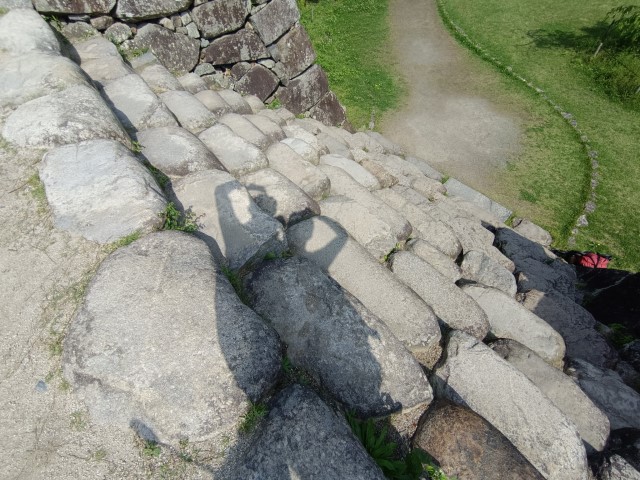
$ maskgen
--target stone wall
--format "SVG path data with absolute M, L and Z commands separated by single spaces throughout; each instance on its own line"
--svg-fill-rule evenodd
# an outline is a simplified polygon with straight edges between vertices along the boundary
M 132 56 L 148 50 L 168 69 L 177 75 L 193 71 L 210 84 L 223 88 L 231 88 L 244 95 L 255 95 L 268 104 L 276 99 L 296 116 L 304 113 L 329 125 L 343 125 L 346 119 L 344 110 L 334 93 L 330 91 L 326 73 L 315 63 L 316 55 L 308 35 L 299 21 L 300 14 L 295 0 L 158 0 L 153 2 L 134 0 L 80 0 L 71 2 L 60 0 L 34 0 L 33 4 L 38 12 L 53 19 L 67 37 L 89 36 L 101 32 L 123 52 Z

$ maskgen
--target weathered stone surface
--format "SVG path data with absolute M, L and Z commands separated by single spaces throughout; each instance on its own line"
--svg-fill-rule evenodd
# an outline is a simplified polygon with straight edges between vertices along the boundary
M 102 16 L 94 17 L 90 19 L 90 24 L 99 31 L 103 31 L 112 25 L 113 25 L 114 21 L 112 17 L 108 15 L 104 15 Z
M 609 459 L 606 466 L 600 471 L 600 480 L 640 480 L 640 473 L 628 462 L 622 457 L 618 455 L 612 455 Z
M 2 66 L 0 73 L 0 107 L 15 107 L 29 101 L 75 85 L 87 84 L 87 80 L 78 66 L 70 60 L 58 55 L 33 52 L 18 56 L 12 56 L 8 54 L 0 53 L 0 62 Z
M 410 156 L 406 156 L 405 160 L 417 167 L 426 176 L 437 181 L 441 181 L 443 179 L 443 175 L 432 167 L 425 161 L 421 159 Z M 394 154 L 398 155 L 397 153 Z
M 385 169 L 378 164 L 368 159 L 368 157 L 364 158 L 359 155 L 358 149 L 350 149 L 355 160 L 364 168 L 375 176 L 380 184 L 381 188 L 389 188 L 398 184 L 398 179 L 392 175 Z M 360 152 L 364 152 L 360 150 Z
M 426 241 L 421 239 L 411 239 L 407 244 L 407 249 L 429 264 L 452 283 L 457 282 L 461 277 L 461 271 L 457 264 L 448 256 Z
M 306 161 L 296 152 L 284 143 L 279 142 L 273 144 L 267 149 L 266 154 L 270 167 L 282 174 L 303 190 L 312 198 L 317 201 L 322 199 L 329 195 L 330 189 L 330 181 L 326 174 L 314 165 Z
M 316 119 L 328 125 L 338 126 L 343 125 L 346 121 L 346 111 L 339 101 L 337 97 L 333 92 L 329 91 L 320 99 L 316 105 L 311 108 L 309 112 L 312 118 Z
M 4 50 L 12 55 L 16 56 L 34 52 L 54 54 L 60 54 L 60 46 L 53 31 L 37 12 L 31 9 L 13 9 L 0 16 L 0 51 Z
M 48 201 L 53 211 L 54 223 L 57 227 L 100 243 L 109 243 L 135 232 L 147 233 L 162 225 L 160 215 L 164 210 L 166 202 L 160 188 L 151 175 L 137 159 L 120 143 L 110 140 L 92 140 L 77 144 L 64 146 L 51 150 L 45 155 L 40 170 L 40 177 L 44 184 Z
M 171 15 L 171 14 L 185 10 L 191 5 L 192 0 L 134 0 L 118 0 L 115 15 L 118 18 L 123 19 L 129 22 L 135 22 L 148 19 L 158 18 Z
M 433 267 L 416 255 L 407 251 L 398 251 L 391 258 L 391 270 L 398 278 L 421 297 L 434 311 L 440 320 L 452 329 L 463 331 L 481 340 L 485 337 L 490 327 L 487 315 L 477 303 L 468 295 L 442 275 Z
M 441 183 L 423 175 L 419 168 L 399 157 L 394 155 L 379 154 L 373 156 L 372 160 L 385 168 L 388 172 L 399 180 L 399 185 L 412 188 L 424 196 L 428 199 L 434 197 L 434 195 L 444 193 L 445 189 Z M 361 139 L 368 139 L 368 143 L 365 144 L 370 152 L 374 148 L 372 144 L 375 140 L 360 131 L 362 135 Z M 383 150 L 383 147 L 378 144 L 378 149 Z M 357 133 L 354 138 L 358 135 Z
M 525 292 L 533 289 L 553 294 L 561 294 L 571 298 L 575 298 L 576 290 L 575 292 L 576 277 L 573 270 L 567 270 L 557 267 L 559 260 L 548 263 L 543 263 L 531 258 L 523 258 L 518 261 L 518 271 L 516 275 L 518 290 Z
M 455 195 L 463 198 L 471 203 L 476 205 L 491 212 L 504 222 L 509 218 L 512 212 L 507 208 L 492 200 L 483 194 L 473 189 L 453 178 L 451 178 L 446 181 L 444 185 L 450 195 Z
M 290 81 L 286 87 L 281 87 L 276 93 L 276 95 L 284 107 L 285 107 L 295 114 L 301 114 L 315 105 L 328 90 L 328 80 L 326 75 L 320 66 L 316 64 L 311 67 L 302 74 Z
M 286 135 L 282 129 L 278 124 L 266 117 L 261 115 L 251 114 L 253 115 L 245 115 L 244 118 L 249 121 L 261 131 L 264 135 L 268 137 L 270 145 L 272 143 L 278 142 L 286 138 Z
M 554 267 L 557 262 L 553 261 L 557 259 L 557 256 L 540 244 L 532 241 L 514 230 L 507 228 L 498 228 L 495 235 L 496 245 L 505 255 L 511 259 L 518 265 L 521 259 L 527 258 L 531 258 L 539 262 L 546 263 L 554 262 Z M 573 268 L 565 264 L 565 267 Z
M 310 145 L 317 151 L 319 156 L 328 153 L 323 147 L 320 143 L 316 136 L 312 134 L 306 129 L 302 127 L 294 122 L 288 121 L 286 126 L 283 127 L 283 129 L 286 134 L 288 138 L 301 140 Z
M 25 103 L 16 109 L 7 119 L 1 135 L 9 141 L 23 147 L 46 148 L 97 138 L 107 138 L 117 140 L 127 146 L 131 145 L 130 139 L 100 96 L 94 89 L 84 85 L 77 85 Z
M 242 27 L 248 14 L 248 3 L 244 0 L 214 0 L 195 7 L 191 12 L 191 17 L 196 24 L 201 34 L 205 38 L 214 38 L 226 33 L 234 31 Z
M 208 147 L 231 174 L 238 176 L 246 174 L 267 167 L 268 163 L 267 159 L 263 153 L 256 147 L 234 133 L 227 125 L 217 124 L 201 133 L 198 138 Z
M 502 291 L 513 298 L 517 291 L 517 287 L 514 275 L 489 256 L 482 252 L 472 250 L 465 253 L 461 266 L 462 275 L 465 279 L 473 281 Z
M 159 94 L 168 91 L 182 90 L 184 89 L 178 80 L 161 64 L 155 64 L 144 67 L 139 73 L 139 74 L 155 94 Z
M 372 138 L 379 144 L 384 148 L 384 153 L 400 156 L 404 156 L 404 151 L 401 146 L 389 140 L 378 132 L 367 130 L 365 133 Z
M 215 169 L 224 170 L 224 167 L 199 139 L 183 128 L 170 126 L 145 130 L 137 133 L 137 140 L 142 147 L 142 156 L 152 165 L 167 175 L 174 176 L 184 176 L 191 173 L 203 170 Z
M 191 71 L 198 62 L 200 50 L 200 41 L 178 33 L 172 32 L 158 25 L 152 24 L 147 24 L 138 30 L 134 42 L 138 49 L 148 48 L 169 71 L 176 73 L 185 73 Z
M 131 28 L 127 25 L 123 23 L 118 22 L 110 26 L 105 32 L 105 37 L 110 41 L 114 43 L 119 45 L 132 37 L 132 33 Z
M 339 417 L 312 391 L 299 385 L 291 385 L 278 394 L 269 405 L 269 413 L 247 450 L 247 454 L 236 469 L 230 480 L 262 479 L 282 479 L 291 478 L 292 471 L 297 478 L 324 480 L 347 478 L 355 480 L 385 480 L 385 476 L 352 433 L 345 420 Z
M 255 95 L 245 95 L 244 99 L 250 106 L 253 113 L 254 114 L 256 114 L 261 111 L 265 109 L 266 107 L 262 100 Z
M 317 216 L 299 223 L 289 228 L 287 234 L 290 246 L 294 254 L 310 259 L 324 270 L 344 288 L 364 304 L 366 308 L 383 321 L 397 338 L 403 342 L 420 362 L 430 368 L 438 360 L 441 351 L 439 343 L 441 336 L 436 317 L 431 308 L 424 303 L 417 295 L 403 284 L 362 247 L 354 241 L 340 225 L 323 216 Z
M 216 118 L 196 97 L 185 91 L 168 91 L 160 94 L 161 99 L 175 116 L 182 127 L 188 130 L 193 134 L 197 134 L 210 127 L 216 123 Z
M 417 407 L 423 412 L 432 400 L 431 388 L 418 363 L 386 326 L 366 309 L 359 301 L 323 273 L 318 266 L 305 259 L 291 258 L 265 263 L 246 283 L 254 310 L 276 330 L 287 347 L 287 354 L 293 365 L 303 368 L 325 387 L 349 410 L 354 410 L 359 417 L 378 417 Z
M 222 98 L 219 93 L 211 90 L 205 90 L 195 94 L 195 96 L 203 105 L 217 117 L 219 117 L 227 113 L 231 112 L 231 108 Z
M 274 44 L 269 48 L 269 52 L 276 63 L 274 70 L 278 77 L 285 82 L 301 73 L 314 63 L 316 55 L 309 37 L 305 29 L 300 25 L 296 25 L 284 35 Z
M 248 104 L 240 94 L 232 90 L 226 89 L 224 90 L 220 90 L 217 92 L 221 97 L 231 108 L 234 113 L 243 114 L 251 114 L 252 112 L 250 105 Z
M 208 86 L 200 76 L 192 72 L 181 76 L 177 78 L 178 81 L 185 90 L 194 95 L 201 91 L 208 90 Z
M 562 335 L 566 345 L 566 354 L 570 357 L 583 359 L 597 366 L 604 367 L 613 366 L 617 357 L 616 353 L 609 345 L 601 334 L 595 330 L 595 319 L 581 306 L 564 296 L 547 294 L 536 290 L 532 290 L 523 295 L 523 305 L 547 323 L 555 330 Z
M 576 479 L 585 480 L 589 478 L 585 450 L 576 428 L 548 398 L 519 371 L 478 340 L 460 331 L 454 331 L 449 337 L 446 353 L 446 362 L 435 371 L 432 381 L 436 395 L 469 407 L 498 429 L 536 468 L 545 478 L 563 480 Z
M 380 186 L 375 176 L 374 176 L 356 162 L 340 155 L 332 154 L 321 156 L 319 161 L 321 165 L 329 165 L 340 169 L 349 175 L 357 182 L 368 190 L 378 190 Z
M 243 61 L 251 61 L 268 57 L 268 53 L 265 46 L 256 33 L 251 30 L 244 29 L 232 34 L 223 36 L 213 41 L 210 45 L 203 49 L 201 56 L 201 61 L 215 65 L 222 65 L 235 63 Z
M 251 15 L 250 21 L 266 45 L 270 45 L 290 29 L 300 18 L 300 13 L 295 0 L 273 0 L 255 14 Z
M 104 261 L 90 285 L 84 304 L 72 324 L 66 339 L 63 362 L 65 376 L 84 397 L 94 420 L 103 423 L 117 424 L 124 428 L 132 427 L 148 439 L 175 444 L 187 436 L 192 441 L 212 440 L 222 442 L 225 436 L 233 438 L 243 415 L 252 402 L 256 402 L 275 382 L 280 368 L 281 356 L 278 335 L 249 308 L 242 304 L 204 243 L 192 236 L 176 232 L 155 233 L 118 250 Z
M 625 345 L 621 353 L 622 357 L 634 368 L 640 372 L 640 340 L 637 339 Z
M 527 219 L 515 219 L 513 222 L 513 230 L 522 236 L 533 242 L 539 243 L 545 247 L 549 247 L 552 242 L 552 236 L 545 230 Z
M 628 428 L 640 429 L 640 394 L 625 384 L 618 374 L 611 370 L 601 368 L 581 359 L 571 359 L 569 365 L 568 372 L 578 383 L 580 387 L 593 402 L 606 414 L 609 419 L 612 431 L 617 429 Z
M 236 82 L 236 88 L 238 92 L 247 95 L 256 95 L 260 100 L 264 101 L 271 96 L 278 86 L 279 82 L 277 77 L 268 69 L 261 65 L 254 65 L 248 73 L 243 76 L 240 80 Z
M 414 446 L 427 451 L 438 463 L 447 476 L 463 480 L 543 480 L 544 478 L 514 446 L 496 429 L 488 422 L 468 408 L 439 399 L 428 411 L 414 439 Z
M 328 150 L 330 155 L 331 154 L 339 155 L 352 161 L 355 159 L 352 153 L 347 144 L 340 139 L 337 138 L 324 132 L 317 133 L 318 142 Z
M 45 13 L 83 14 L 106 14 L 110 12 L 116 4 L 116 0 L 74 0 L 70 1 L 66 0 L 33 0 L 33 6 L 38 12 Z
M 99 35 L 98 31 L 88 23 L 82 22 L 74 22 L 66 25 L 62 28 L 62 34 L 69 42 L 73 43 L 84 40 L 90 37 Z
M 231 270 L 237 270 L 249 264 L 262 260 L 267 253 L 283 253 L 288 247 L 281 224 L 259 208 L 253 201 L 244 187 L 227 172 L 215 170 L 209 170 L 191 174 L 177 181 L 174 185 L 175 196 L 183 209 L 191 211 L 195 214 L 199 228 L 196 235 L 207 243 L 216 256 L 220 254 L 225 257 Z
M 138 131 L 156 127 L 177 126 L 177 121 L 165 105 L 148 86 L 141 77 L 136 74 L 131 74 L 112 81 L 100 91 L 105 100 L 127 131 L 132 134 Z
M 289 137 L 280 141 L 288 146 L 302 157 L 306 161 L 315 165 L 319 165 L 319 153 L 316 148 L 305 141 L 298 138 L 293 138 Z M 287 126 L 282 129 L 287 133 Z
M 597 407 L 593 403 L 574 381 L 561 371 L 551 366 L 534 352 L 525 346 L 513 340 L 501 339 L 491 344 L 492 349 L 520 371 L 532 382 L 575 424 L 588 452 L 603 451 L 609 437 L 609 421 L 605 414 Z
M 298 222 L 316 215 L 320 215 L 320 206 L 302 190 L 283 175 L 272 169 L 267 168 L 251 173 L 240 178 L 240 182 L 246 187 L 249 193 L 260 208 L 283 224 L 285 228 Z
M 219 123 L 225 125 L 231 129 L 234 133 L 250 143 L 261 149 L 266 148 L 272 141 L 259 129 L 251 122 L 241 115 L 234 113 L 227 113 L 219 119 Z

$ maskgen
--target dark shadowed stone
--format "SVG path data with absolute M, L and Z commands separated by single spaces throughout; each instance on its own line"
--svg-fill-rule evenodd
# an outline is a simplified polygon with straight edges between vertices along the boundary
M 236 63 L 231 69 L 231 77 L 236 81 L 243 77 L 247 73 L 251 70 L 252 64 L 243 60 L 242 62 Z
M 212 1 L 196 7 L 191 11 L 191 17 L 196 24 L 203 38 L 214 38 L 226 33 L 234 31 L 242 27 L 249 12 L 247 8 L 248 4 L 247 0 L 212 0 Z
M 340 103 L 337 97 L 333 92 L 328 91 L 321 99 L 310 111 L 311 117 L 324 123 L 324 124 L 338 126 L 343 125 L 346 120 L 346 113 L 344 108 Z
M 301 73 L 315 62 L 316 55 L 307 32 L 301 25 L 295 26 L 271 47 L 269 49 L 272 58 L 277 62 L 273 70 L 283 82 L 287 83 L 289 79 L 293 78 Z
M 255 28 L 266 45 L 270 45 L 290 29 L 300 18 L 300 13 L 297 6 L 296 0 L 272 0 L 267 6 L 251 16 L 250 21 Z
M 621 353 L 623 358 L 636 370 L 640 371 L 640 340 L 637 339 L 632 342 L 624 346 Z
M 192 0 L 118 0 L 115 15 L 117 18 L 124 19 L 128 21 L 137 21 L 167 16 L 177 12 L 183 11 L 191 5 Z
M 274 328 L 287 346 L 287 354 L 293 365 L 303 368 L 325 387 L 349 410 L 353 409 L 359 417 L 379 417 L 415 408 L 414 419 L 415 423 L 433 398 L 430 386 L 419 364 L 387 327 L 354 297 L 343 289 L 310 261 L 299 257 L 267 262 L 249 278 L 246 284 L 254 310 Z
M 620 455 L 612 455 L 600 471 L 600 480 L 640 480 L 640 472 L 633 467 L 633 465 Z
M 264 44 L 256 34 L 252 30 L 243 29 L 236 33 L 224 36 L 215 40 L 201 52 L 201 61 L 207 63 L 214 65 L 221 65 L 260 59 L 268 57 L 268 53 Z
M 304 73 L 290 81 L 288 85 L 279 89 L 276 94 L 283 106 L 295 114 L 299 114 L 304 112 L 319 102 L 322 97 L 328 90 L 328 80 L 326 74 L 319 65 L 313 65 Z
M 357 480 L 385 480 L 383 473 L 353 434 L 345 419 L 335 413 L 312 391 L 299 385 L 292 385 L 279 393 L 269 405 L 269 413 L 247 449 L 247 454 L 240 462 L 229 480 L 286 479 L 296 478 L 303 479 L 326 480 L 344 479 Z
M 33 5 L 38 12 L 47 13 L 82 14 L 105 14 L 110 12 L 116 4 L 116 0 L 33 0 Z
M 200 41 L 178 33 L 174 33 L 163 27 L 153 24 L 147 24 L 139 30 L 133 42 L 139 48 L 148 48 L 167 69 L 173 73 L 185 73 L 191 71 L 198 62 L 200 47 Z
M 496 428 L 470 409 L 439 399 L 428 411 L 414 439 L 414 447 L 420 448 L 428 452 L 439 464 L 446 475 L 461 480 L 543 480 L 544 478 L 514 446 Z
M 243 304 L 204 243 L 193 236 L 182 233 L 165 231 L 151 234 L 115 252 L 103 262 L 91 283 L 83 306 L 75 318 L 66 337 L 63 363 L 65 376 L 85 400 L 94 421 L 118 426 L 124 429 L 132 427 L 147 439 L 177 444 L 179 440 L 224 442 L 224 437 L 234 438 L 242 417 L 253 402 L 257 402 L 275 382 L 281 365 L 281 350 L 277 334 L 248 307 Z
M 245 95 L 256 95 L 260 100 L 265 101 L 276 89 L 279 83 L 278 79 L 270 70 L 263 66 L 259 65 L 256 65 L 238 81 L 236 83 L 236 90 Z

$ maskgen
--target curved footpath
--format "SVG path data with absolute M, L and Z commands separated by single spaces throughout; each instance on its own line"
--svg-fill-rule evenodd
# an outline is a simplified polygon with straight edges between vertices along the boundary
M 207 83 L 194 72 L 176 77 L 152 53 L 126 63 L 101 33 L 69 39 L 75 62 L 64 56 L 57 36 L 28 4 L 0 15 L 1 205 L 6 215 L 0 239 L 0 334 L 0 478 L 57 478 L 384 479 L 383 472 L 351 432 L 343 412 L 386 422 L 405 451 L 418 446 L 433 455 L 447 474 L 461 478 L 590 480 L 603 452 L 608 462 L 598 478 L 610 480 L 621 470 L 638 474 L 630 464 L 606 451 L 611 430 L 640 429 L 640 397 L 613 369 L 624 363 L 597 328 L 595 319 L 576 302 L 576 271 L 548 250 L 549 234 L 528 221 L 509 229 L 485 202 L 470 203 L 454 193 L 465 185 L 440 181 L 441 174 L 373 131 L 355 133 L 296 116 L 285 108 L 267 109 L 260 99 Z M 171 203 L 198 228 L 193 234 L 161 229 Z M 275 9 L 286 0 L 270 0 Z

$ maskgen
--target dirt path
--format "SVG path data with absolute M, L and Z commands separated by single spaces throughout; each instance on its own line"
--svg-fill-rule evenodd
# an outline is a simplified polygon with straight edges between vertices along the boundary
M 503 165 L 520 150 L 521 120 L 506 108 L 488 99 L 482 94 L 483 85 L 491 81 L 492 73 L 453 39 L 440 20 L 434 0 L 391 0 L 389 21 L 393 55 L 397 68 L 408 86 L 408 97 L 405 105 L 395 113 L 387 114 L 380 124 L 382 134 L 403 146 L 408 153 L 424 159 L 436 168 L 488 194 L 493 190 L 493 180 L 497 168 Z

